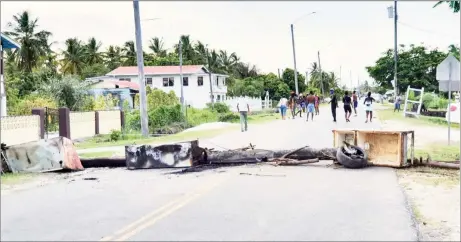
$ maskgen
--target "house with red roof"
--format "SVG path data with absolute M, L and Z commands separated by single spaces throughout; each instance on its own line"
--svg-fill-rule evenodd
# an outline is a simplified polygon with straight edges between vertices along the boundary
M 228 76 L 220 74 L 212 73 L 203 65 L 186 65 L 182 67 L 182 80 L 180 80 L 180 66 L 144 66 L 144 73 L 146 86 L 159 89 L 168 92 L 173 91 L 179 99 L 181 92 L 181 84 L 183 85 L 184 97 L 186 104 L 198 108 L 205 108 L 206 104 L 211 102 L 211 93 L 215 102 L 226 100 L 227 92 L 226 80 Z M 139 89 L 138 70 L 138 66 L 123 66 L 115 69 L 101 77 L 93 77 L 86 80 L 99 81 L 98 86 L 114 87 L 124 89 L 129 89 L 131 94 L 136 93 Z

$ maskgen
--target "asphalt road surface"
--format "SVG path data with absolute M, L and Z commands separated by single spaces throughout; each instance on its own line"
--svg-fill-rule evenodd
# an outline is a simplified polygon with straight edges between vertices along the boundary
M 128 171 L 124 169 L 88 169 L 69 178 L 36 188 L 1 195 L 1 239 L 5 241 L 20 240 L 50 241 L 71 240 L 83 241 L 94 240 L 114 241 L 159 240 L 244 240 L 248 241 L 257 240 L 294 240 L 417 241 L 418 234 L 403 192 L 392 169 L 377 167 L 357 170 L 335 169 L 323 162 L 318 164 L 294 167 L 275 167 L 267 165 L 254 165 L 203 171 L 195 173 L 173 174 L 173 170 L 144 170 Z M 266 124 L 249 126 L 249 132 L 235 132 L 208 140 L 199 141 L 201 145 L 228 148 L 242 147 L 250 142 L 260 148 L 276 149 L 295 148 L 307 145 L 314 147 L 332 147 L 332 128 L 379 128 L 379 123 L 365 124 L 363 115 L 352 117 L 350 124 L 344 121 L 342 109 L 338 109 L 338 123 L 333 123 L 329 108 L 322 108 L 320 116 L 314 116 L 314 122 L 306 122 L 305 117 L 292 120 L 281 120 Z

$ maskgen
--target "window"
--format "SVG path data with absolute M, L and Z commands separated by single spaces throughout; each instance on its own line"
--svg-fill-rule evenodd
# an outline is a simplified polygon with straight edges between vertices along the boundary
M 119 78 L 119 81 L 126 81 L 131 82 L 131 78 Z
M 216 78 L 215 82 L 216 86 L 219 86 L 218 80 L 219 82 L 218 76 L 216 76 Z
M 188 86 L 188 77 L 183 77 L 183 86 Z
M 219 95 L 217 95 L 217 101 L 220 101 L 221 100 L 221 96 Z
M 152 78 L 146 78 L 146 84 L 148 85 L 152 85 Z
M 165 87 L 169 87 L 174 86 L 174 77 L 165 77 L 167 78 L 163 78 L 163 86 Z
M 199 76 L 197 80 L 198 87 L 199 86 L 203 86 L 203 76 Z

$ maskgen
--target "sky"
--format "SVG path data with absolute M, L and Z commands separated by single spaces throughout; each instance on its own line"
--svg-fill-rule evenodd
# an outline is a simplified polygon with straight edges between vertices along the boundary
M 309 1 L 302 2 L 274 1 L 269 2 L 259 1 L 220 2 L 140 1 L 140 8 L 143 49 L 147 51 L 147 45 L 152 37 L 163 38 L 166 47 L 171 48 L 179 39 L 180 34 L 190 35 L 191 40 L 199 40 L 211 47 L 237 53 L 242 61 L 253 63 L 263 73 L 276 72 L 280 68 L 293 68 L 293 57 L 290 26 L 295 20 L 294 28 L 297 66 L 299 72 L 304 73 L 310 69 L 312 63 L 317 61 L 319 51 L 322 69 L 335 72 L 341 79 L 341 83 L 350 86 L 365 80 L 372 81 L 364 67 L 372 65 L 380 57 L 381 53 L 394 46 L 394 30 L 393 19 L 388 18 L 387 7 L 394 5 L 392 1 L 321 2 Z M 55 50 L 63 49 L 65 40 L 74 36 L 84 40 L 94 37 L 103 43 L 103 49 L 110 45 L 120 45 L 129 40 L 135 40 L 133 5 L 132 1 L 84 1 L 80 2 L 50 1 L 1 1 L 0 27 L 3 32 L 14 15 L 27 9 L 38 20 L 39 28 L 53 32 L 52 41 L 56 41 Z M 460 44 L 460 15 L 452 13 L 447 5 L 431 8 L 437 2 L 399 1 L 398 6 L 399 23 L 398 28 L 398 44 L 424 44 L 431 47 L 446 50 L 449 44 Z M 153 21 L 145 19 L 161 18 Z M 315 11 L 315 14 L 304 16 Z

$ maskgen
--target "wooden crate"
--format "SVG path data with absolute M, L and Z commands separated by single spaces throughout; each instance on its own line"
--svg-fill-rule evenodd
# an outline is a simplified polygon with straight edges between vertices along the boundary
M 333 130 L 334 136 L 334 147 L 340 147 L 343 143 L 344 140 L 351 144 L 357 145 L 366 151 L 368 155 L 368 162 L 376 166 L 397 167 L 406 167 L 412 165 L 407 161 L 409 160 L 413 161 L 414 155 L 414 131 L 399 131 L 377 130 Z M 353 142 L 350 141 L 353 136 Z

